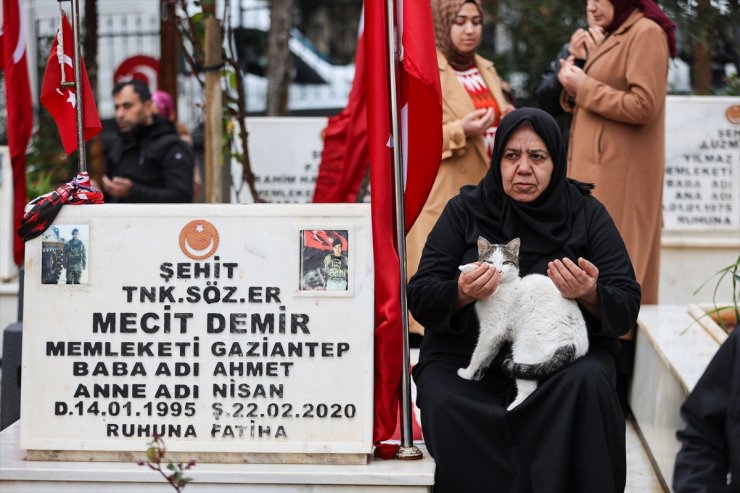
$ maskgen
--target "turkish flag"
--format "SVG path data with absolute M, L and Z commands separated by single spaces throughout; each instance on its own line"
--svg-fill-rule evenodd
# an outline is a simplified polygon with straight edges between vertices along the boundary
M 20 226 L 26 200 L 25 152 L 32 133 L 33 119 L 33 111 L 28 69 L 26 58 L 26 44 L 21 16 L 20 0 L 3 0 L 2 48 L 0 52 L 1 67 L 5 74 L 8 140 L 13 174 L 13 219 L 14 231 Z M 14 260 L 17 265 L 22 265 L 24 252 L 24 243 L 19 235 L 15 235 L 13 246 Z
M 371 190 L 371 208 L 375 272 L 375 370 L 374 393 L 374 428 L 373 439 L 376 445 L 392 436 L 398 419 L 403 347 L 399 284 L 400 274 L 399 258 L 395 243 L 395 220 L 393 174 L 391 150 L 389 146 L 391 123 L 388 76 L 385 2 L 371 1 L 365 5 L 365 52 L 368 69 L 366 73 L 368 108 L 367 107 Z
M 61 26 L 52 45 L 51 52 L 44 75 L 40 99 L 53 118 L 58 128 L 65 152 L 69 154 L 76 150 L 78 145 L 76 117 L 76 107 L 79 96 L 75 92 L 74 86 L 66 87 L 61 86 L 62 79 L 61 74 L 65 70 L 65 81 L 70 82 L 74 81 L 74 68 L 73 63 L 74 49 L 72 27 L 66 16 L 62 15 Z M 84 139 L 88 140 L 101 131 L 102 127 L 85 67 L 84 60 L 80 60 L 81 67 Z
M 399 9 L 403 19 L 399 30 L 402 43 L 404 56 L 399 84 L 400 92 L 401 133 L 403 144 L 403 158 L 405 231 L 408 232 L 423 208 L 437 175 L 441 158 L 443 141 L 442 128 L 442 96 L 430 3 L 426 1 L 412 0 L 398 0 Z
M 442 140 L 442 111 L 441 92 L 430 6 L 427 2 L 398 0 L 397 7 L 403 18 L 399 32 L 404 49 L 404 61 L 397 75 L 402 136 L 405 203 L 405 227 L 408 232 L 421 211 L 436 177 L 441 156 Z M 367 127 L 367 77 L 363 10 L 355 61 L 355 75 L 347 106 L 337 115 L 330 118 L 325 131 L 322 157 L 312 202 L 328 203 L 354 202 L 369 164 Z
M 442 152 L 442 119 L 441 96 L 431 13 L 428 1 L 397 1 L 397 11 L 402 19 L 401 27 L 396 29 L 403 44 L 404 64 L 397 68 L 397 78 L 400 91 L 401 127 L 404 156 L 404 184 L 394 184 L 392 151 L 390 98 L 396 96 L 389 93 L 389 70 L 385 2 L 368 2 L 365 6 L 365 41 L 368 135 L 370 164 L 371 200 L 375 270 L 375 402 L 374 439 L 376 445 L 392 436 L 397 424 L 402 366 L 403 336 L 400 303 L 400 268 L 396 237 L 394 199 L 396 186 L 405 186 L 405 226 L 407 232 L 423 206 L 436 176 Z M 382 456 L 384 447 L 377 447 Z
M 367 138 L 367 123 L 365 75 L 364 30 L 364 10 L 360 24 L 355 59 L 355 73 L 352 86 L 346 107 L 338 114 L 329 118 L 324 134 L 324 141 L 317 179 L 312 201 L 316 203 L 332 203 L 355 202 L 360 187 L 369 165 Z
M 339 233 L 335 231 L 319 230 L 306 230 L 304 233 L 304 243 L 305 247 L 321 250 L 331 251 L 333 248 L 333 242 L 338 238 L 342 243 L 342 247 L 343 251 L 347 251 L 348 246 L 347 239 L 345 238 Z

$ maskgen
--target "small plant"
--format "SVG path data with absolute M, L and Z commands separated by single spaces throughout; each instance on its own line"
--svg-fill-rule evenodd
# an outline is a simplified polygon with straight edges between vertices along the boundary
M 725 88 L 720 92 L 720 95 L 727 96 L 736 96 L 740 95 L 740 76 L 736 73 L 732 73 L 727 79 L 727 84 Z
M 196 465 L 196 460 L 191 460 L 186 463 L 177 463 L 167 462 L 165 468 L 162 467 L 164 460 L 166 449 L 163 439 L 155 433 L 149 443 L 146 453 L 147 461 L 139 461 L 138 465 L 147 466 L 151 469 L 160 473 L 177 492 L 183 491 L 185 487 L 193 479 L 185 476 L 185 472 Z
M 716 278 L 712 300 L 712 308 L 705 313 L 711 318 L 724 330 L 728 333 L 735 329 L 740 319 L 740 255 L 735 262 L 721 269 L 699 286 L 693 293 L 695 296 L 707 283 Z M 732 288 L 732 299 L 730 304 L 724 304 L 717 301 L 717 294 L 724 278 L 729 275 Z

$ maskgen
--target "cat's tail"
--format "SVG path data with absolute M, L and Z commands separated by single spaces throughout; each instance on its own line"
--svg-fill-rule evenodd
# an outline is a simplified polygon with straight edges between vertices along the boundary
M 566 345 L 558 348 L 550 359 L 541 363 L 531 364 L 516 363 L 510 358 L 505 359 L 503 363 L 503 369 L 505 373 L 514 378 L 530 380 L 540 380 L 554 373 L 568 364 L 572 363 L 575 359 L 576 349 L 574 345 Z

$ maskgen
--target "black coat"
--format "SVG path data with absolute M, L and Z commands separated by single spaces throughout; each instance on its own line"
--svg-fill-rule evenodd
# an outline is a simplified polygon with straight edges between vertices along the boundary
M 134 203 L 176 203 L 191 202 L 193 195 L 193 179 L 194 157 L 190 146 L 178 136 L 173 124 L 156 116 L 151 126 L 140 126 L 130 134 L 121 135 L 107 156 L 106 173 L 110 178 L 121 177 L 130 179 L 133 183 L 129 196 L 121 199 L 106 197 L 106 202 Z
M 459 197 L 451 200 L 429 237 L 418 272 L 410 281 L 408 288 L 410 311 L 427 329 L 422 344 L 419 362 L 413 370 L 426 445 L 436 461 L 435 492 L 471 491 L 573 493 L 614 493 L 623 491 L 626 479 L 625 424 L 615 388 L 614 354 L 619 348 L 618 337 L 634 326 L 639 308 L 640 291 L 623 243 L 609 215 L 596 199 L 589 198 L 575 221 L 570 239 L 561 250 L 533 265 L 530 272 L 543 272 L 549 259 L 581 256 L 593 262 L 600 270 L 598 285 L 601 320 L 586 316 L 591 344 L 588 354 L 542 382 L 536 392 L 511 413 L 504 410 L 515 393 L 512 380 L 500 371 L 501 355 L 494 361 L 484 379 L 477 383 L 457 377 L 456 370 L 467 366 L 478 336 L 478 322 L 472 304 L 454 314 L 453 305 L 457 290 L 458 265 L 477 260 L 475 241 L 481 231 L 462 206 Z
M 534 90 L 534 95 L 537 106 L 550 114 L 557 120 L 562 132 L 566 148 L 568 144 L 572 115 L 564 110 L 560 103 L 561 94 L 564 89 L 558 78 L 558 74 L 560 69 L 560 59 L 567 59 L 569 55 L 569 43 L 565 43 L 562 47 L 556 58 L 552 61 L 542 75 L 540 81 Z M 576 66 L 582 68 L 585 64 L 585 60 L 579 59 L 575 59 Z
M 435 492 L 464 492 L 493 491 L 504 493 L 618 493 L 623 491 L 626 478 L 625 424 L 615 387 L 616 375 L 613 355 L 619 350 L 618 337 L 634 327 L 639 309 L 640 291 L 624 244 L 605 207 L 590 195 L 590 186 L 566 180 L 565 150 L 555 120 L 540 109 L 520 108 L 504 117 L 497 131 L 490 171 L 477 187 L 464 187 L 459 195 L 450 200 L 426 241 L 418 271 L 408 284 L 409 309 L 426 330 L 418 362 L 413 371 L 425 442 L 436 462 Z M 479 326 L 473 303 L 455 311 L 459 265 L 476 261 L 478 236 L 503 244 L 518 236 L 522 241 L 519 253 L 520 274 L 546 273 L 549 260 L 584 257 L 600 269 L 597 282 L 599 318 L 584 311 L 590 342 L 589 353 L 540 382 L 536 391 L 511 412 L 505 411 L 513 396 L 514 381 L 502 372 L 500 363 L 504 350 L 496 357 L 481 381 L 470 381 L 457 376 L 457 370 L 467 366 L 478 338 Z M 507 142 L 526 121 L 543 140 L 554 164 L 548 185 L 535 199 L 520 203 L 506 195 L 501 165 Z
M 557 117 L 565 112 L 560 103 L 560 97 L 563 90 L 563 87 L 558 78 L 558 74 L 560 69 L 560 59 L 567 59 L 569 55 L 569 44 L 565 43 L 562 47 L 556 58 L 552 61 L 542 75 L 540 81 L 534 90 L 535 99 L 537 103 L 538 107 L 546 111 L 554 117 Z M 580 66 L 583 66 L 582 60 Z
M 673 488 L 676 493 L 721 493 L 740 492 L 740 331 L 735 330 L 720 348 L 687 399 L 681 409 L 681 414 L 686 423 L 686 428 L 677 433 L 677 437 L 682 443 L 682 447 L 677 455 L 673 479 Z M 727 481 L 728 472 L 731 476 L 733 482 L 728 486 Z

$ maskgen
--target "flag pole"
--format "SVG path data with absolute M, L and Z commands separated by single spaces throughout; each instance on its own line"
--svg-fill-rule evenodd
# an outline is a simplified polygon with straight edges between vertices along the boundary
M 79 40 L 79 5 L 78 0 L 58 0 L 59 3 L 68 1 L 71 3 L 72 11 L 73 43 L 74 55 L 73 65 L 74 71 L 74 81 L 70 82 L 64 81 L 64 67 L 62 64 L 62 87 L 74 87 L 76 98 L 76 119 L 78 143 L 78 162 L 79 172 L 87 172 L 86 153 L 86 146 L 84 136 L 83 103 L 81 67 L 81 52 Z
M 386 26 L 389 55 L 389 83 L 391 106 L 391 128 L 394 170 L 396 225 L 396 236 L 400 267 L 400 304 L 403 339 L 403 349 L 401 387 L 401 442 L 397 458 L 406 460 L 421 459 L 423 455 L 419 448 L 413 445 L 410 382 L 410 370 L 408 320 L 406 288 L 406 245 L 405 228 L 403 163 L 402 159 L 403 153 L 400 135 L 400 131 L 396 74 L 396 65 L 404 60 L 401 45 L 397 43 L 394 19 L 396 18 L 395 5 L 395 0 L 386 0 L 387 7 Z

